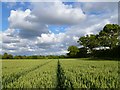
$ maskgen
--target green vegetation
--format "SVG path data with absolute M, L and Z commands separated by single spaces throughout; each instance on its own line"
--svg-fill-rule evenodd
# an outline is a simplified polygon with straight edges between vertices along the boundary
M 2 80 L 3 88 L 72 88 L 70 89 L 79 88 L 118 88 L 118 82 L 119 80 L 118 76 L 119 72 L 118 67 L 118 63 L 120 59 L 120 54 L 119 56 L 120 50 L 120 38 L 119 34 L 120 30 L 120 26 L 116 24 L 108 24 L 104 26 L 104 28 L 98 34 L 94 35 L 95 34 L 83 36 L 79 38 L 78 42 L 82 47 L 78 48 L 77 46 L 69 46 L 68 49 L 69 52 L 65 55 L 55 56 L 57 55 L 50 55 L 44 56 L 40 55 L 24 56 L 18 55 L 14 56 L 5 52 L 3 55 L 0 55 L 4 60 L 2 60 Z M 75 59 L 70 59 L 72 58 L 77 58 Z M 63 59 L 66 58 L 68 59 Z
M 77 88 L 117 88 L 118 86 L 118 73 L 117 62 L 111 61 L 78 61 L 80 60 L 72 61 L 67 61 L 63 60 L 62 62 L 61 60 L 61 65 L 63 70 L 65 71 L 65 75 L 72 84 L 72 87 Z
M 20 59 L 22 60 L 2 60 L 3 65 L 2 68 L 3 73 L 2 76 L 3 82 L 2 80 L 3 88 L 72 88 L 70 89 L 79 88 L 118 88 L 118 61 L 101 60 L 97 61 L 96 60 L 80 59 L 60 59 L 62 60 L 54 59 L 52 61 L 52 59 L 30 60 L 25 59 L 27 60 Z
M 73 57 L 74 54 L 74 57 L 91 57 L 106 58 L 106 57 L 109 58 L 120 58 L 120 54 L 119 56 L 120 50 L 120 26 L 116 24 L 108 24 L 104 26 L 103 30 L 101 30 L 98 34 L 94 35 L 94 34 L 83 36 L 79 38 L 78 43 L 84 47 L 80 48 L 79 47 L 79 52 L 78 49 L 76 46 L 69 46 L 68 49 L 69 53 L 67 54 L 69 57 Z M 73 51 L 73 47 L 76 47 L 74 50 Z M 97 48 L 99 49 L 96 49 Z
M 10 54 L 6 53 L 2 54 L 4 55 L 0 55 L 2 58 L 3 59 L 53 59 L 66 58 L 66 56 L 64 55 L 58 55 L 60 56 L 54 55 L 49 55 L 45 56 L 39 55 L 33 55 L 27 56 L 23 55 L 25 56 L 20 55 L 16 55 L 14 56 Z

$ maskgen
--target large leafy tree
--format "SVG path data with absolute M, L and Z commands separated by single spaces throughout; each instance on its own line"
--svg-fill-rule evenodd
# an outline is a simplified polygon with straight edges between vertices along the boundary
M 100 31 L 99 34 L 95 35 L 87 35 L 79 38 L 78 42 L 81 46 L 82 45 L 87 48 L 91 50 L 96 47 L 109 47 L 111 49 L 115 47 L 119 44 L 120 44 L 120 39 L 119 41 L 120 33 L 119 35 L 120 30 L 120 26 L 116 24 L 108 24 L 103 28 L 104 29 Z
M 108 47 L 112 49 L 113 48 L 119 44 L 119 36 L 120 36 L 119 34 L 120 30 L 120 26 L 116 24 L 107 24 L 103 29 L 103 30 L 99 32 L 99 41 L 101 46 Z
M 99 46 L 98 35 L 85 35 L 87 36 L 80 37 L 78 41 L 79 44 L 85 46 L 83 47 L 87 48 L 91 50 L 94 48 Z
M 75 57 L 79 51 L 79 48 L 76 46 L 69 46 L 68 48 L 68 52 L 69 50 L 68 56 L 73 57 Z

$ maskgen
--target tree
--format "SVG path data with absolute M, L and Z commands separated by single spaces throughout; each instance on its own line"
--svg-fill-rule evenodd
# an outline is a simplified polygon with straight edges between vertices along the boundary
M 8 54 L 6 53 L 4 53 L 2 57 L 2 59 L 7 59 Z
M 4 53 L 2 57 L 2 59 L 13 59 L 13 55 L 6 53 Z
M 2 56 L 0 53 L 0 58 L 1 60 Z
M 92 49 L 99 46 L 99 44 L 98 35 L 94 35 L 90 34 L 92 35 L 87 35 L 79 38 L 78 42 L 79 44 L 85 46 L 83 47 L 90 49 L 88 50 L 92 51 Z
M 23 57 L 21 55 L 17 56 L 18 55 L 14 56 L 14 59 L 23 59 Z
M 119 34 L 120 30 L 120 26 L 116 24 L 109 24 L 105 25 L 105 26 L 102 31 L 99 32 L 99 41 L 101 46 L 105 47 L 109 47 L 111 49 L 118 45 L 119 43 L 120 45 L 119 41 L 119 37 L 120 35 Z
M 72 57 L 76 57 L 77 53 L 79 52 L 79 48 L 76 46 L 69 46 L 68 48 L 69 54 L 68 52 L 68 56 Z
M 13 55 L 11 54 L 9 54 L 7 58 L 8 59 L 13 59 Z
M 77 53 L 77 57 L 82 58 L 84 58 L 88 56 L 87 52 L 87 48 L 83 47 L 81 48 L 79 48 L 79 52 Z
M 120 44 L 120 34 L 119 36 L 120 32 L 119 34 L 120 30 L 120 26 L 116 24 L 108 24 L 104 26 L 103 30 L 100 31 L 99 34 L 95 35 L 87 35 L 79 38 L 78 42 L 79 44 L 84 46 L 86 48 L 90 49 L 92 51 L 93 48 L 100 47 L 109 47 L 111 49 L 115 47 Z

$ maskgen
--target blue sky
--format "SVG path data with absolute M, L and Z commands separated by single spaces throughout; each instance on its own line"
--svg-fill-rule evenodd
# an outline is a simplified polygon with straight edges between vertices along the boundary
M 61 25 L 63 26 L 56 25 L 58 26 L 54 25 L 51 25 L 47 27 L 50 29 L 51 32 L 57 33 L 56 34 L 61 32 L 61 33 L 65 32 L 65 29 L 71 25 Z
M 8 29 L 9 25 L 8 16 L 9 18 L 11 10 L 19 10 L 19 9 L 24 11 L 29 8 L 29 9 L 33 8 L 30 6 L 30 2 L 25 2 L 24 4 L 19 2 L 14 3 L 8 2 L 9 3 L 3 2 L 2 5 L 2 30 L 4 31 Z M 67 26 L 69 25 L 61 25 L 63 26 L 57 25 L 58 26 L 54 25 L 49 25 L 49 27 L 47 27 L 51 30 L 50 31 L 55 33 L 64 32 L 65 28 L 69 27 Z M 75 2 L 63 2 L 67 5 L 71 5 Z
M 113 3 L 107 2 L 92 2 L 94 3 L 86 2 L 64 2 L 58 1 L 60 2 L 42 2 L 38 3 L 28 2 L 12 2 L 10 3 L 6 2 L 2 3 L 2 26 L 3 34 L 2 32 L 3 38 L 3 48 L 2 53 L 7 52 L 16 55 L 37 55 L 41 54 L 42 55 L 46 55 L 50 54 L 53 55 L 57 55 L 66 54 L 68 46 L 73 45 L 80 46 L 77 42 L 77 41 L 80 37 L 85 35 L 88 34 L 97 34 L 104 26 L 105 25 L 111 23 L 117 24 L 119 22 L 117 21 L 118 15 L 117 2 L 111 2 Z
M 3 31 L 7 29 L 9 26 L 8 18 L 10 15 L 11 10 L 19 10 L 17 9 L 26 10 L 28 8 L 29 8 L 30 3 L 28 2 L 24 2 L 26 3 L 22 4 L 18 2 L 17 3 L 13 2 L 2 2 L 2 25 L 3 23 L 2 28 Z

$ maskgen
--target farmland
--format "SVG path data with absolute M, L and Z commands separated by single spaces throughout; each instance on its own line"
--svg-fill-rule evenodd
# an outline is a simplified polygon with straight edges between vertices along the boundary
M 118 88 L 118 61 L 102 60 L 97 61 L 97 60 L 78 59 L 59 59 L 61 60 L 56 59 L 30 60 L 26 60 L 22 59 L 20 60 L 3 60 L 2 63 L 2 82 L 3 88 L 73 88 L 71 89 L 78 88 Z

